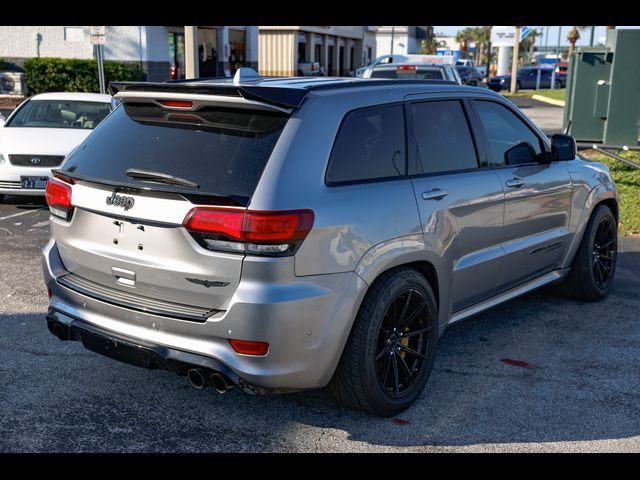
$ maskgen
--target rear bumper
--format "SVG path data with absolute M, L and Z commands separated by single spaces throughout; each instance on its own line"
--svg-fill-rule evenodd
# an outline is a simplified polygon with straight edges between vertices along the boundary
M 329 382 L 339 359 L 361 301 L 366 291 L 366 285 L 354 272 L 308 277 L 291 277 L 279 281 L 278 268 L 293 272 L 293 259 L 251 259 L 243 267 L 243 277 L 226 311 L 212 316 L 205 322 L 195 322 L 177 319 L 109 304 L 65 287 L 57 282 L 57 278 L 68 273 L 61 261 L 55 242 L 51 240 L 43 249 L 43 270 L 45 282 L 53 294 L 47 319 L 69 329 L 69 336 L 87 345 L 86 338 L 96 335 L 125 345 L 128 352 L 135 351 L 146 359 L 141 366 L 168 369 L 180 374 L 182 366 L 175 368 L 175 362 L 205 366 L 224 373 L 235 382 L 249 387 L 251 391 L 274 390 L 279 391 L 320 388 Z M 270 344 L 268 355 L 259 357 L 237 354 L 230 346 L 228 339 L 264 341 Z M 129 354 L 114 357 L 127 362 Z M 141 346 L 132 350 L 131 345 Z

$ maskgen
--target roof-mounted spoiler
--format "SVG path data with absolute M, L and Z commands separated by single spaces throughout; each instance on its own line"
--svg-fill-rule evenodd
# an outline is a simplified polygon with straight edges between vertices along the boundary
M 284 109 L 290 110 L 299 108 L 310 91 L 306 89 L 245 85 L 227 84 L 218 84 L 194 81 L 196 82 L 169 82 L 165 83 L 143 82 L 110 82 L 109 91 L 112 95 L 116 95 L 120 98 L 125 98 L 127 93 L 139 92 L 170 95 L 175 94 L 224 97 L 235 98 L 237 102 L 242 99 L 252 102 L 278 107 L 273 110 Z M 133 96 L 143 96 L 134 94 Z

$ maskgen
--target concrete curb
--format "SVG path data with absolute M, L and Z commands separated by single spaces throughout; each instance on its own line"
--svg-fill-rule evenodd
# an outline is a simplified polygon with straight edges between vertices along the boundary
M 535 100 L 543 102 L 562 107 L 565 107 L 565 101 L 553 99 L 540 95 L 533 95 L 531 98 Z

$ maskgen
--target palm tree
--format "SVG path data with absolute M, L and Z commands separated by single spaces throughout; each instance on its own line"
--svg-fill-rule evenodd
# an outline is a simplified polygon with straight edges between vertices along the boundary
M 573 26 L 573 27 L 570 31 L 567 38 L 569 42 L 570 43 L 568 52 L 568 56 L 571 56 L 575 47 L 576 42 L 580 39 L 580 35 L 579 31 L 584 29 L 587 27 L 585 26 Z
M 519 56 L 522 61 L 521 64 L 531 63 L 534 55 L 535 44 L 536 42 L 536 37 L 541 36 L 541 33 L 537 30 L 532 29 L 525 39 L 521 41 L 519 52 Z
M 480 27 L 473 28 L 471 32 L 471 37 L 475 45 L 475 61 L 476 65 L 480 65 L 483 63 L 486 46 L 489 38 L 490 32 L 490 27 L 486 26 L 478 26 Z
M 430 55 L 438 53 L 437 52 L 437 42 L 434 37 L 430 39 L 421 40 L 421 53 L 426 55 Z
M 463 56 L 463 58 L 466 58 L 466 54 L 468 50 L 469 44 L 472 40 L 473 35 L 472 34 L 472 29 L 468 27 L 457 33 L 455 38 L 456 42 L 460 43 Z

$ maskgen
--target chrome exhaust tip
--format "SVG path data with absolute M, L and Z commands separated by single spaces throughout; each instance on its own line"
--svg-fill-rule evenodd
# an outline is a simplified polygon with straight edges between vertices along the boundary
M 233 383 L 225 375 L 215 372 L 210 376 L 211 382 L 216 391 L 221 394 L 225 393 L 230 390 L 234 388 Z
M 206 385 L 206 372 L 202 369 L 188 369 L 187 376 L 191 386 L 197 389 L 203 389 Z

